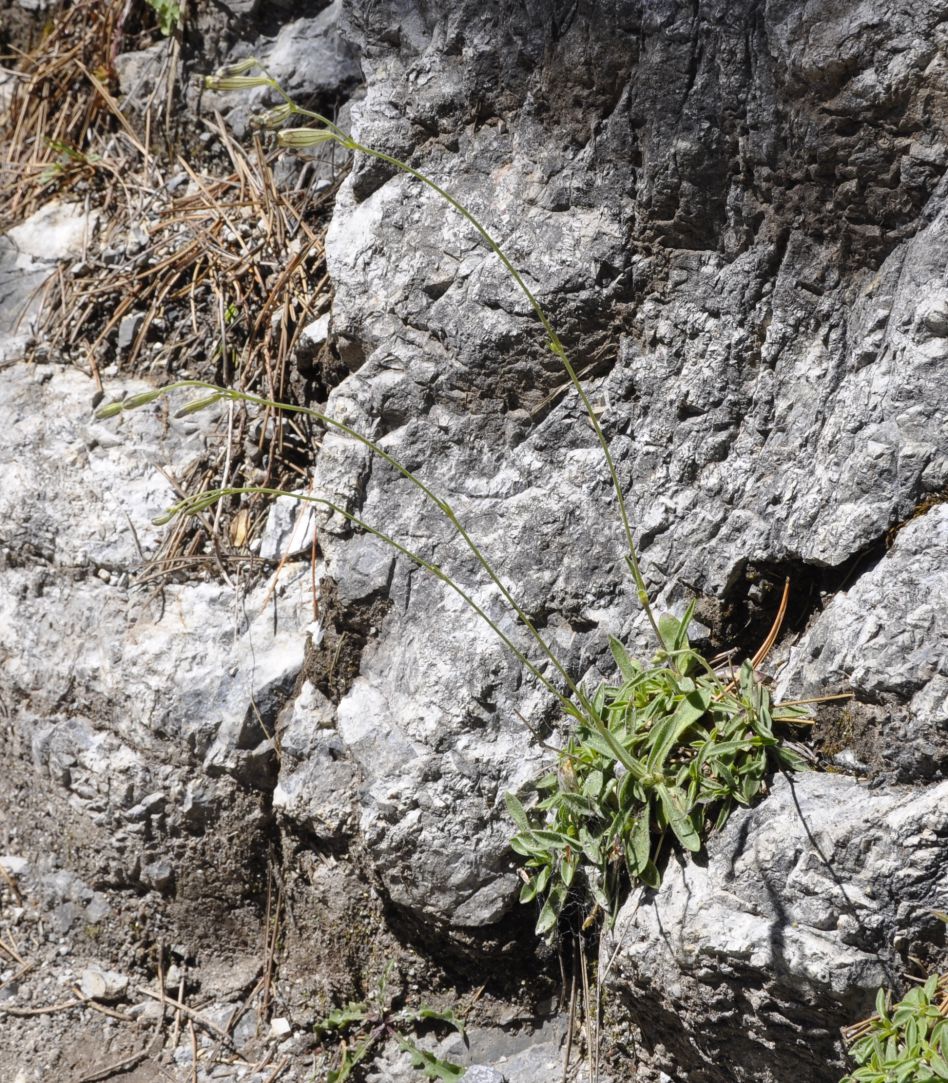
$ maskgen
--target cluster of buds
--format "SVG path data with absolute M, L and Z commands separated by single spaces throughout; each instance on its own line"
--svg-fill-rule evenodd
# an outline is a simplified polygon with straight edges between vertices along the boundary
M 251 121 L 254 126 L 277 131 L 276 140 L 279 146 L 295 149 L 301 149 L 327 142 L 337 142 L 345 146 L 352 145 L 348 137 L 325 118 L 300 107 L 288 97 L 276 79 L 268 74 L 260 61 L 253 56 L 221 67 L 217 72 L 204 78 L 204 89 L 223 92 L 240 91 L 261 87 L 273 90 L 284 99 L 282 103 L 255 116 Z M 308 116 L 324 126 L 318 127 L 280 128 L 296 115 Z

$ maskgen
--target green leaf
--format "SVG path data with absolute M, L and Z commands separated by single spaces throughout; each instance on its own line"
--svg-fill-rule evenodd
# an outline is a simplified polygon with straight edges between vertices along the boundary
M 396 1040 L 401 1048 L 411 1056 L 413 1067 L 423 1072 L 426 1078 L 451 1083 L 462 1078 L 466 1070 L 464 1067 L 441 1059 L 429 1052 L 418 1047 L 415 1043 L 404 1037 L 396 1034 Z
M 509 815 L 521 832 L 528 832 L 532 829 L 525 810 L 516 796 L 512 793 L 504 793 L 504 799 Z
M 783 745 L 778 744 L 774 750 L 776 756 L 780 763 L 790 771 L 795 772 L 802 772 L 810 770 L 810 766 L 805 759 L 792 749 Z
M 587 860 L 594 866 L 598 866 L 603 859 L 602 844 L 600 837 L 594 837 L 584 825 L 579 831 L 579 842 L 583 853 Z
M 938 1052 L 933 1051 L 931 1055 L 931 1067 L 937 1078 L 941 1080 L 948 1080 L 948 1063 Z
M 575 845 L 576 840 L 560 833 L 548 830 L 541 830 L 537 829 L 531 833 L 534 839 L 554 850 L 564 850 L 570 846 Z
M 320 1032 L 324 1032 L 346 1028 L 354 1023 L 364 1022 L 368 1015 L 369 1011 L 368 1005 L 363 1002 L 350 1002 L 345 1009 L 336 1009 L 315 1025 L 315 1029 Z
M 602 791 L 604 783 L 604 776 L 602 770 L 593 770 L 588 775 L 583 785 L 582 790 L 583 794 L 588 797 L 594 799 L 598 798 Z
M 692 852 L 700 851 L 702 845 L 700 837 L 685 806 L 684 797 L 680 790 L 662 785 L 658 785 L 656 789 L 666 820 L 683 847 Z
M 655 864 L 650 860 L 645 867 L 638 875 L 640 880 L 644 885 L 657 890 L 661 884 L 661 876 Z
M 762 776 L 763 772 L 748 773 L 742 781 L 741 792 L 745 802 L 749 804 L 760 790 L 762 783 Z
M 610 636 L 609 641 L 610 648 L 617 665 L 624 680 L 629 681 L 634 680 L 641 671 L 641 667 L 638 663 L 631 659 L 622 643 L 614 637 Z
M 635 874 L 640 877 L 648 864 L 651 856 L 650 808 L 647 804 L 637 818 L 632 830 L 630 840 L 630 853 L 631 861 Z
M 542 908 L 536 924 L 535 931 L 537 935 L 544 935 L 554 928 L 557 923 L 559 915 L 559 909 L 555 904 L 553 897 L 549 896 L 546 900 Z
M 693 618 L 696 602 L 694 598 L 689 604 L 682 618 L 678 619 L 669 614 L 663 614 L 658 621 L 659 634 L 666 651 L 672 653 L 688 648 L 687 630 Z
M 527 857 L 543 856 L 548 853 L 548 848 L 538 842 L 529 831 L 513 836 L 510 840 L 511 849 L 522 856 Z
M 179 5 L 172 0 L 146 0 L 147 4 L 153 9 L 157 16 L 160 30 L 163 36 L 170 37 L 181 24 L 181 11 Z
M 560 874 L 563 882 L 568 888 L 572 885 L 579 863 L 580 856 L 579 852 L 573 850 L 564 859 L 561 865 Z
M 696 690 L 687 694 L 679 703 L 675 711 L 655 727 L 652 736 L 652 745 L 646 765 L 648 771 L 653 772 L 662 768 L 669 753 L 684 732 L 693 725 L 706 713 L 711 697 L 707 690 Z
M 666 651 L 670 653 L 677 649 L 676 646 L 681 629 L 681 625 L 678 619 L 670 614 L 664 614 L 659 617 L 658 623 L 659 633 L 663 645 Z
M 537 876 L 537 894 L 542 893 L 547 888 L 552 874 L 552 864 L 546 864 L 540 871 Z
M 354 1068 L 363 1060 L 375 1041 L 375 1035 L 368 1035 L 356 1048 L 354 1054 L 350 1055 L 347 1048 L 343 1050 L 343 1058 L 339 1068 L 328 1073 L 327 1078 L 327 1083 L 345 1083 L 349 1078 Z
M 424 1021 L 434 1021 L 444 1023 L 454 1028 L 463 1038 L 466 1037 L 466 1032 L 463 1024 L 452 1010 L 438 1010 L 423 1006 L 413 1013 L 416 1019 Z
M 675 651 L 687 650 L 689 646 L 689 642 L 687 633 L 693 618 L 697 602 L 697 599 L 692 599 L 679 623 L 679 632 L 675 642 Z M 683 668 L 681 672 L 686 672 Z

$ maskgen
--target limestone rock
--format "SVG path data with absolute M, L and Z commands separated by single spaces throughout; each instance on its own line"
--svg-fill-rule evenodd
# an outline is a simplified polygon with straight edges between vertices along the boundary
M 848 565 L 948 479 L 948 415 L 943 398 L 941 318 L 948 130 L 925 120 L 927 95 L 945 99 L 948 83 L 934 43 L 945 6 L 899 2 L 882 22 L 844 3 L 803 10 L 794 4 L 712 3 L 693 17 L 673 7 L 630 4 L 565 12 L 545 4 L 507 12 L 472 1 L 444 8 L 350 0 L 348 17 L 362 52 L 368 91 L 352 111 L 357 137 L 426 171 L 486 221 L 562 330 L 609 436 L 651 589 L 668 605 L 695 591 L 733 599 L 750 567 L 798 579 Z M 338 201 L 326 248 L 335 287 L 333 333 L 352 374 L 331 394 L 329 412 L 378 440 L 451 503 L 573 675 L 597 679 L 608 633 L 641 645 L 643 626 L 624 572 L 622 536 L 601 453 L 528 305 L 473 230 L 420 183 L 359 156 Z M 497 921 L 514 892 L 500 794 L 526 780 L 544 758 L 518 716 L 537 726 L 556 714 L 550 698 L 464 606 L 401 559 L 374 580 L 394 604 L 338 714 L 340 736 L 367 777 L 360 826 L 392 901 L 419 916 L 456 926 Z M 366 519 L 445 565 L 524 651 L 532 648 L 518 626 L 432 504 L 353 442 L 331 434 L 324 442 L 315 482 Z M 366 543 L 332 520 L 321 536 L 330 575 L 343 583 Z M 839 674 L 813 662 L 806 688 L 837 690 Z M 899 110 L 899 132 L 880 144 L 874 120 L 889 108 Z
M 790 782 L 778 777 L 771 795 L 752 810 L 739 812 L 709 845 L 707 863 L 669 861 L 660 891 L 631 897 L 601 947 L 601 965 L 608 968 L 608 997 L 616 997 L 637 1027 L 650 1082 L 661 1069 L 675 1079 L 713 1083 L 782 1083 L 795 1077 L 833 1083 L 844 1073 L 838 1027 L 870 1014 L 877 986 L 899 981 L 900 954 L 913 939 L 935 936 L 938 919 L 931 913 L 948 901 L 944 856 L 948 827 L 948 781 L 915 791 L 873 790 L 839 775 L 807 774 Z

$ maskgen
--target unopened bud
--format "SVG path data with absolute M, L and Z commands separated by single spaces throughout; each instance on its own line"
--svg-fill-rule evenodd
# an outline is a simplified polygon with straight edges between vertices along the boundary
M 250 122 L 254 127 L 277 128 L 297 112 L 295 105 L 291 103 L 284 103 L 252 118 Z
M 216 70 L 213 77 L 230 77 L 243 75 L 255 68 L 261 67 L 260 61 L 255 57 L 248 57 L 223 66 Z
M 218 402 L 223 396 L 220 394 L 215 394 L 192 402 L 179 409 L 174 415 L 176 419 L 181 418 L 200 411 Z
M 111 418 L 127 410 L 131 410 L 150 403 L 162 395 L 163 389 L 152 390 L 131 396 L 119 402 L 110 404 L 96 411 L 95 417 L 100 420 Z
M 312 146 L 320 143 L 337 140 L 338 136 L 333 132 L 327 129 L 299 128 L 290 128 L 277 133 L 277 142 L 282 146 L 300 149 Z
M 275 82 L 270 78 L 263 75 L 237 75 L 233 76 L 206 76 L 204 80 L 205 89 L 216 91 L 231 91 L 244 90 L 259 87 L 275 87 Z
M 177 508 L 167 509 L 167 512 L 155 517 L 151 520 L 153 526 L 162 526 L 166 525 L 170 522 L 177 516 L 178 512 Z

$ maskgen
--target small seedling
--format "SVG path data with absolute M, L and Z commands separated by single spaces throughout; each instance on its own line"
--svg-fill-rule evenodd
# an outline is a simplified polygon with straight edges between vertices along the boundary
M 157 17 L 159 29 L 162 35 L 166 37 L 171 37 L 181 25 L 182 13 L 179 4 L 171 0 L 145 0 L 149 7 L 153 9 Z
M 452 1011 L 437 1011 L 429 1007 L 394 1009 L 386 996 L 386 973 L 371 999 L 364 1002 L 350 1002 L 346 1007 L 333 1011 L 316 1025 L 316 1032 L 325 1042 L 335 1044 L 336 1067 L 329 1071 L 325 1083 L 345 1083 L 359 1064 L 387 1038 L 395 1041 L 403 1051 L 410 1055 L 413 1067 L 427 1079 L 451 1083 L 462 1078 L 466 1068 L 441 1058 L 418 1046 L 412 1036 L 418 1028 L 427 1025 L 449 1026 L 466 1039 L 464 1026 Z
M 67 177 L 93 173 L 101 161 L 99 154 L 84 152 L 58 139 L 49 138 L 45 141 L 49 147 L 58 153 L 59 157 L 45 166 L 39 178 L 39 185 L 46 186 L 61 181 Z

